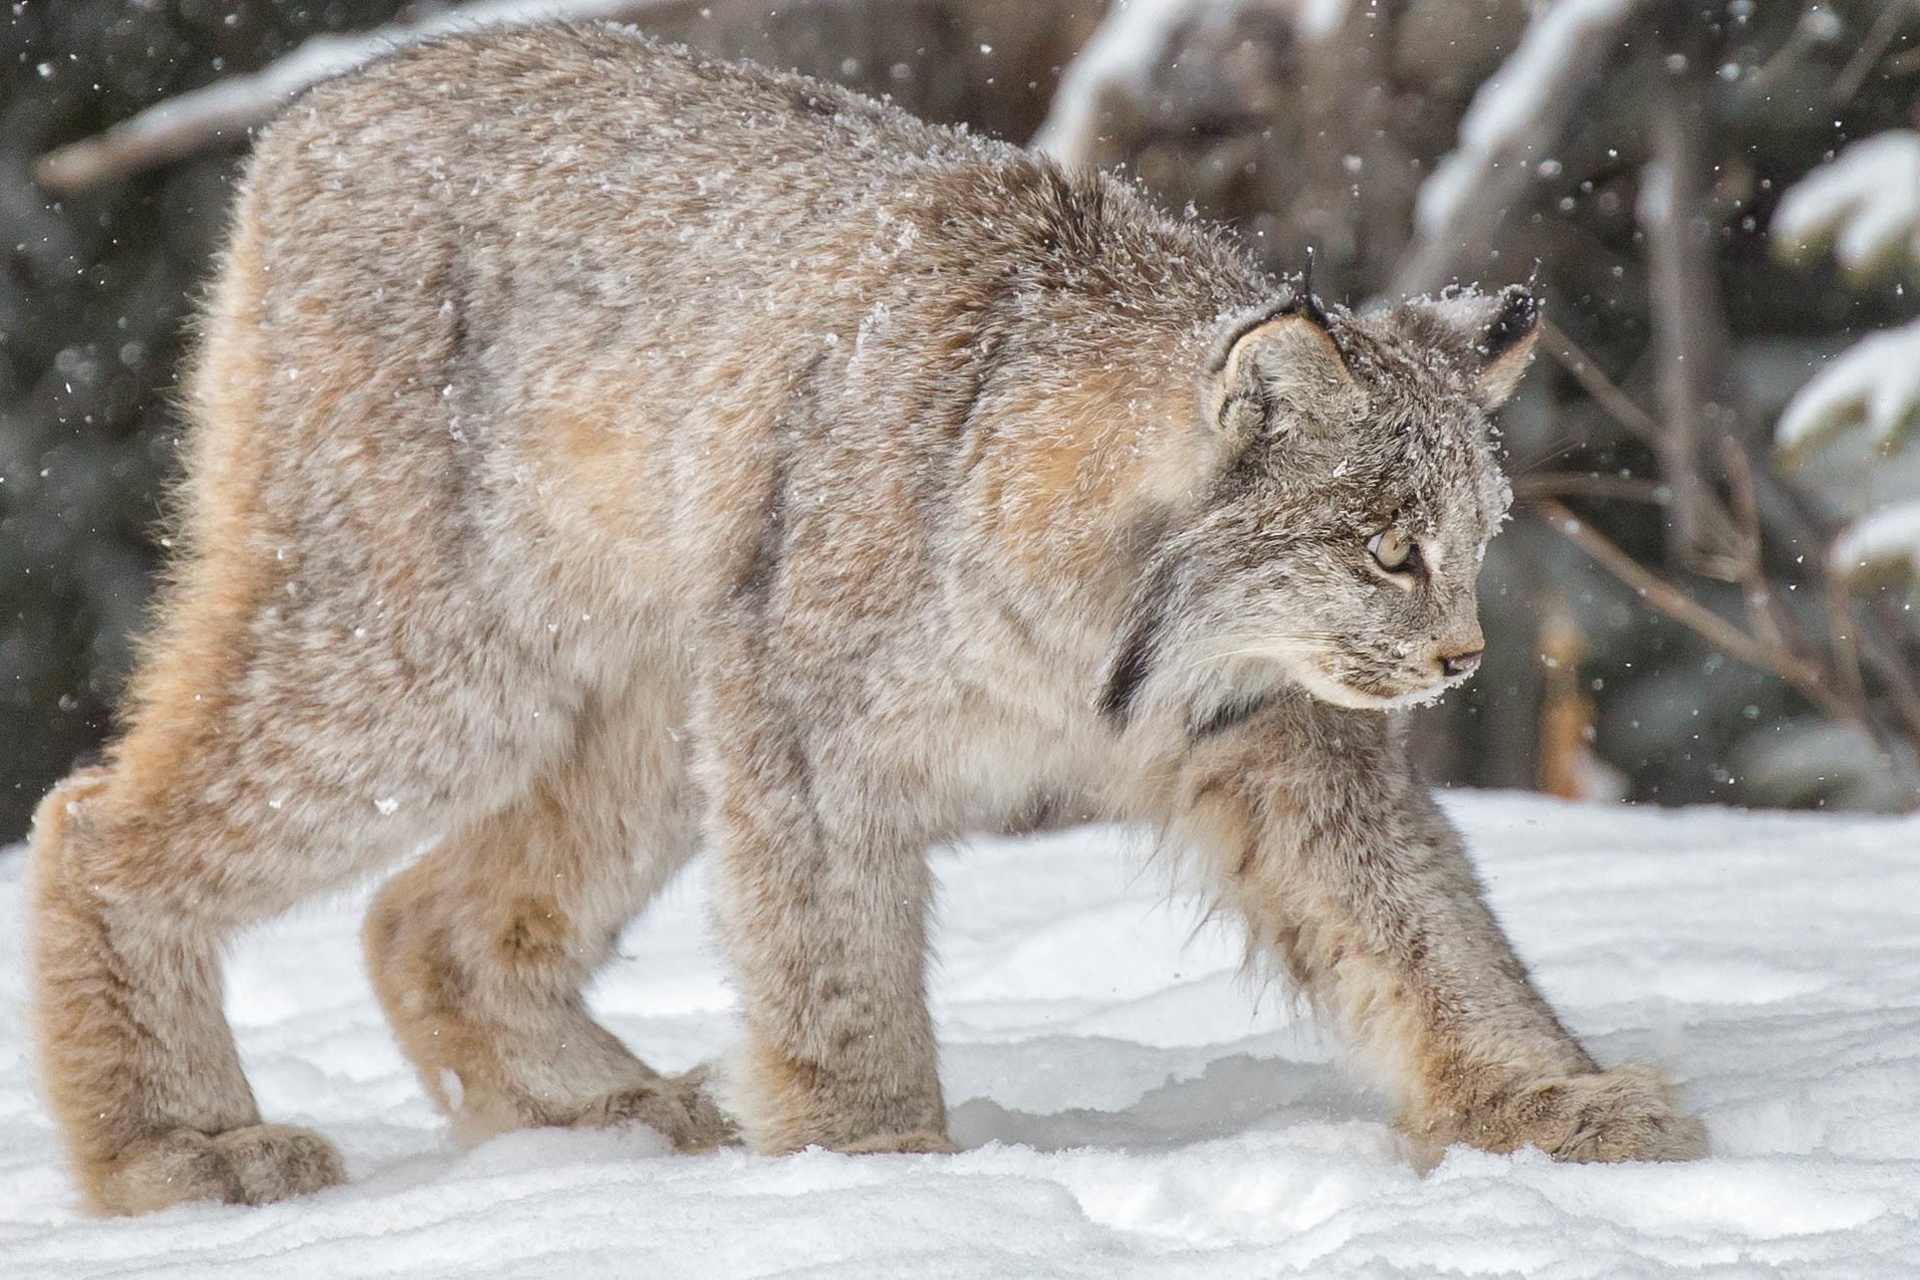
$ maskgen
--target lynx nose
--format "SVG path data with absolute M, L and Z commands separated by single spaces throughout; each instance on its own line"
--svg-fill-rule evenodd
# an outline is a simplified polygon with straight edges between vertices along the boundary
M 1474 671 L 1480 663 L 1483 649 L 1477 649 L 1449 656 L 1443 656 L 1440 660 L 1444 675 L 1448 678 L 1452 678 L 1467 675 Z

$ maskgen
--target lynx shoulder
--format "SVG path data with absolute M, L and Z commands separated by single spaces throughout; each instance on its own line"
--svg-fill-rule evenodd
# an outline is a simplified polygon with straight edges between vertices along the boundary
M 1473 582 L 1507 501 L 1486 430 L 1529 358 L 1537 309 L 1527 292 L 1463 293 L 1357 316 L 1268 280 L 1219 232 L 1160 214 L 1127 184 L 938 127 L 824 84 L 675 51 L 594 26 L 476 34 L 409 51 L 308 93 L 262 136 L 241 184 L 185 394 L 190 440 L 172 571 L 107 763 L 66 780 L 41 807 L 32 844 L 34 1001 L 42 1074 L 84 1190 L 98 1209 L 131 1213 L 194 1197 L 260 1203 L 337 1183 L 341 1164 L 321 1136 L 262 1121 L 220 1012 L 218 954 L 236 929 L 420 852 L 382 891 L 365 926 L 369 968 L 398 1040 L 463 1137 L 528 1125 L 650 1123 L 687 1151 L 741 1138 L 761 1149 L 938 1150 L 949 1147 L 924 989 L 930 845 L 1060 800 L 1092 816 L 1154 824 L 1397 1093 L 1409 1133 L 1503 1150 L 1533 1143 L 1564 1159 L 1670 1158 L 1699 1151 L 1701 1131 L 1644 1068 L 1599 1069 L 1539 998 L 1488 912 L 1458 839 L 1407 767 L 1392 710 L 1467 676 L 1479 657 Z M 743 1043 L 723 1078 L 661 1076 L 588 1017 L 579 993 L 626 922 L 687 857 L 710 857 L 726 947 L 743 998 Z

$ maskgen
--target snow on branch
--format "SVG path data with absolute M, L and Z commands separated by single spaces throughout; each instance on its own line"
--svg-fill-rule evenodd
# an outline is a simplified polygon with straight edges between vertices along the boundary
M 1920 135 L 1908 130 L 1888 130 L 1858 142 L 1807 176 L 1785 194 L 1768 228 L 1777 252 L 1798 260 L 1829 246 L 1849 276 L 1862 281 L 1900 265 L 1920 262 Z M 1920 418 L 1920 320 L 1871 335 L 1836 356 L 1791 399 L 1774 426 L 1776 447 L 1788 454 L 1804 451 L 1839 433 L 1863 428 L 1883 451 L 1895 447 Z M 1920 500 L 1881 506 L 1842 529 L 1828 550 L 1829 570 L 1841 580 L 1891 568 L 1920 578 Z
M 54 150 L 38 160 L 34 176 L 43 187 L 56 192 L 74 192 L 127 174 L 183 158 L 219 139 L 234 136 L 263 123 L 306 88 L 405 47 L 463 31 L 487 27 L 530 25 L 546 21 L 625 20 L 682 3 L 686 0 L 477 0 L 412 23 L 393 23 L 362 34 L 312 36 L 291 53 L 254 74 L 230 78 L 159 103 L 97 135 Z
M 1231 4 L 1233 0 L 1116 0 L 1091 37 L 1063 72 L 1045 120 L 1032 138 L 1031 146 L 1070 166 L 1093 163 L 1104 101 L 1115 91 L 1143 92 L 1164 60 L 1173 34 L 1190 14 L 1210 4 Z
M 1794 454 L 1844 431 L 1864 426 L 1883 449 L 1895 445 L 1920 412 L 1920 320 L 1899 328 L 1871 334 L 1835 357 L 1791 399 L 1775 425 L 1775 443 L 1782 451 Z
M 1842 577 L 1859 577 L 1878 569 L 1898 569 L 1920 579 L 1920 499 L 1882 507 L 1860 518 L 1841 532 L 1829 550 L 1829 562 L 1833 572 Z
M 1920 261 L 1920 134 L 1907 130 L 1887 130 L 1856 143 L 1800 181 L 1783 196 L 1768 228 L 1776 250 L 1797 261 L 1831 245 L 1838 263 L 1854 278 L 1863 281 L 1909 261 Z
M 1621 47 L 1621 33 L 1635 16 L 1650 6 L 1647 0 L 1557 0 L 1530 21 L 1519 44 L 1503 64 L 1477 91 L 1460 125 L 1456 150 L 1443 158 L 1419 189 L 1415 206 L 1416 240 L 1403 263 L 1395 286 L 1402 292 L 1429 291 L 1447 282 L 1463 248 L 1480 240 L 1522 191 L 1535 165 L 1550 159 L 1596 70 Z

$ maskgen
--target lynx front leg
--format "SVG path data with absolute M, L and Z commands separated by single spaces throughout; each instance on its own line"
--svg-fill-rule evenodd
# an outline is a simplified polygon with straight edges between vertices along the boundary
M 1438 1147 L 1460 1141 L 1498 1152 L 1536 1145 L 1556 1158 L 1581 1161 L 1690 1159 L 1705 1152 L 1700 1122 L 1677 1111 L 1670 1091 L 1654 1071 L 1637 1065 L 1601 1071 L 1538 994 L 1487 907 L 1456 834 L 1409 770 L 1398 735 L 1384 718 L 1290 698 L 1228 733 L 1197 743 L 1182 773 L 1184 821 L 1211 857 L 1217 885 L 1246 915 L 1254 934 L 1398 1089 L 1407 1132 Z
M 804 732 L 779 712 L 722 690 L 709 707 L 704 746 L 709 794 L 708 843 L 715 857 L 721 925 L 744 997 L 747 1039 L 732 1081 L 733 1103 L 749 1143 L 763 1152 L 783 1152 L 815 1144 L 849 1152 L 950 1150 L 924 988 L 925 915 L 930 891 L 924 847 L 890 826 L 867 798 L 836 794 L 829 764 L 815 756 Z

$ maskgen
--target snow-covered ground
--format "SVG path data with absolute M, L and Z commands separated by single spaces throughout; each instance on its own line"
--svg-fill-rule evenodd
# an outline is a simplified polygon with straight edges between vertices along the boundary
M 23 985 L 17 932 L 0 926 L 0 1277 L 351 1277 L 1089 1276 L 1432 1275 L 1620 1276 L 1911 1275 L 1920 1263 L 1920 822 L 1567 807 L 1523 796 L 1453 797 L 1502 917 L 1549 994 L 1604 1061 L 1650 1056 L 1666 1062 L 1709 1123 L 1717 1155 L 1693 1166 L 1577 1167 L 1456 1150 L 1423 1177 L 1398 1152 L 1382 1107 L 1275 993 L 1248 989 L 1231 935 L 1202 929 L 1124 833 L 1100 831 L 978 844 L 937 858 L 943 885 L 937 1005 L 957 1157 L 668 1155 L 648 1133 L 521 1132 L 464 1153 L 452 1149 L 383 1026 L 357 961 L 357 900 L 314 909 L 247 940 L 232 963 L 230 1004 L 257 1091 L 269 1116 L 323 1128 L 343 1146 L 353 1184 L 308 1200 L 259 1209 L 189 1206 L 139 1220 L 97 1221 L 80 1214 L 34 1094 L 20 1019 Z M 633 932 L 594 997 L 606 1020 L 658 1066 L 679 1069 L 719 1054 L 730 1040 L 729 991 L 706 933 L 698 875 L 678 885 Z M 0 918 L 17 920 L 22 866 L 18 850 L 0 856 Z

